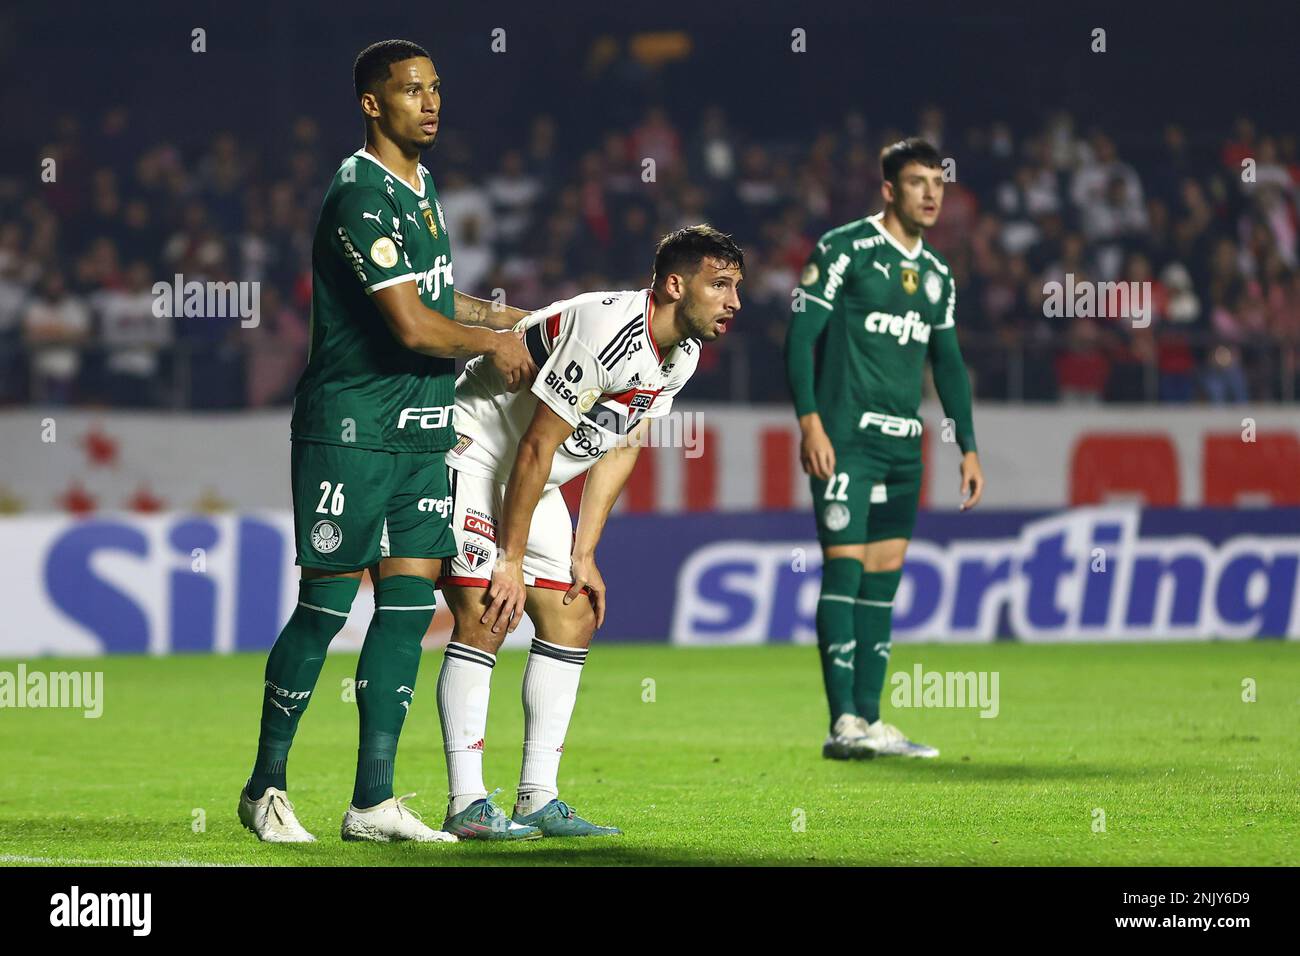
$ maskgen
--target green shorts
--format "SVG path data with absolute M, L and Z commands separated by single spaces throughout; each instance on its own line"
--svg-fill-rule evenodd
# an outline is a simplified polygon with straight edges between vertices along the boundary
M 836 443 L 836 474 L 826 481 L 810 477 L 819 541 L 823 546 L 859 544 L 897 538 L 911 539 L 919 503 L 922 473 L 920 439 L 882 437 L 843 451 Z
M 369 567 L 383 557 L 438 558 L 453 556 L 457 550 L 451 529 L 452 499 L 444 452 L 386 452 L 313 442 L 293 441 L 291 453 L 291 473 L 297 564 L 314 569 L 348 571 Z

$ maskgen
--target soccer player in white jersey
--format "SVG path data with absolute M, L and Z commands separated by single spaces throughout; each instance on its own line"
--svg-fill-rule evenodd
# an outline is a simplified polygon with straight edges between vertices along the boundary
M 452 480 L 457 555 L 444 563 L 440 586 L 456 620 L 445 655 L 437 691 L 449 779 L 449 806 L 443 829 L 462 838 L 499 840 L 618 834 L 620 830 L 588 823 L 558 798 L 559 763 L 589 645 L 605 614 L 605 586 L 593 556 L 607 516 L 632 471 L 647 422 L 668 414 L 674 398 L 697 367 L 700 344 L 723 336 L 739 308 L 744 254 L 730 237 L 707 225 L 695 225 L 665 236 L 656 249 L 652 288 L 635 291 L 586 293 L 530 314 L 517 325 L 539 371 L 530 391 L 508 392 L 505 380 L 489 361 L 471 360 L 457 384 L 455 424 L 460 440 L 447 458 Z M 487 794 L 482 772 L 491 673 L 501 644 L 526 610 L 536 629 L 522 684 L 525 724 L 522 771 L 513 816 L 508 819 Z M 587 471 L 575 535 L 560 485 Z

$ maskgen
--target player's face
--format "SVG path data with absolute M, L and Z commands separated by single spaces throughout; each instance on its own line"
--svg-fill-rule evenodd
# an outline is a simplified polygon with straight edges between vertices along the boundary
M 931 228 L 938 219 L 944 194 L 944 185 L 942 169 L 929 167 L 917 162 L 908 162 L 898 174 L 898 185 L 887 181 L 883 186 L 886 202 L 892 204 L 899 219 L 910 232 Z
M 685 285 L 679 311 L 690 336 L 706 341 L 713 341 L 725 334 L 732 320 L 741 307 L 737 289 L 744 278 L 737 267 L 719 260 L 706 258 L 696 272 Z
M 386 134 L 395 142 L 417 151 L 425 150 L 432 146 L 437 136 L 441 107 L 440 79 L 431 60 L 424 57 L 415 57 L 390 65 L 389 77 L 382 88 L 379 120 Z

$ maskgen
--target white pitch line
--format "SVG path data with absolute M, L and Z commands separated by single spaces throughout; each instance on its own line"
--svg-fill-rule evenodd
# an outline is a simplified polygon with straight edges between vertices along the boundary
M 0 855 L 0 864 L 28 864 L 82 866 L 146 867 L 152 866 L 163 867 L 227 867 L 227 864 L 182 860 L 119 860 L 60 858 L 15 855 Z

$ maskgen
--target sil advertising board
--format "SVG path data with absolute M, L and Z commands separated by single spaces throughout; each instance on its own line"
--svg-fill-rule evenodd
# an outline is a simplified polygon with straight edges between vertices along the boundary
M 1196 509 L 1106 505 L 1049 511 L 922 512 L 894 607 L 894 636 L 899 641 L 986 642 L 1006 638 L 1029 642 L 1300 638 L 1300 508 Z M 220 515 L 110 513 L 86 518 L 45 515 L 0 519 L 0 592 L 6 612 L 0 623 L 0 657 L 259 651 L 269 648 L 297 600 L 291 517 L 287 510 Z M 597 641 L 669 641 L 682 646 L 813 642 L 821 559 L 810 511 L 703 514 L 623 514 L 611 516 L 597 558 L 608 587 L 608 615 Z M 336 646 L 358 646 L 368 620 L 369 589 L 364 589 Z M 430 639 L 445 639 L 451 621 L 441 609 L 430 628 Z M 525 646 L 531 630 L 525 622 L 510 643 Z

